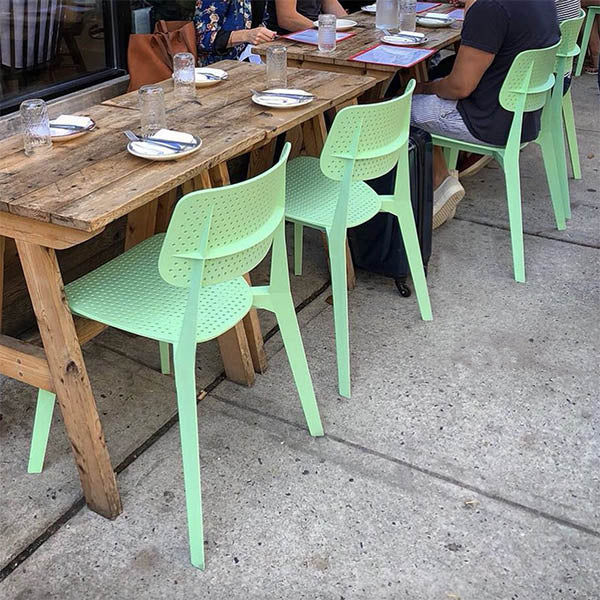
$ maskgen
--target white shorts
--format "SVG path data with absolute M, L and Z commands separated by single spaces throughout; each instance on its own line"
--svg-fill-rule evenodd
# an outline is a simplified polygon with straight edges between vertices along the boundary
M 457 101 L 444 99 L 432 94 L 419 94 L 412 97 L 411 124 L 419 127 L 429 132 L 463 141 L 475 143 L 485 143 L 473 136 L 468 129 L 457 107 Z

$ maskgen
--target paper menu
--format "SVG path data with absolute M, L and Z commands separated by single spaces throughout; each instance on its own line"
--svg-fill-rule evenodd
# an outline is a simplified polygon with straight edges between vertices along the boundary
M 465 9 L 456 9 L 446 14 L 445 16 L 453 18 L 459 20 L 464 20 Z
M 282 38 L 313 45 L 318 45 L 318 29 L 307 29 L 305 30 L 296 32 L 280 36 Z M 339 42 L 356 34 L 353 32 L 336 32 L 336 42 Z
M 416 5 L 416 12 L 419 13 L 425 12 L 437 7 L 440 6 L 440 2 L 417 2 Z
M 393 66 L 401 68 L 408 68 L 426 59 L 437 51 L 431 49 L 415 48 L 393 46 L 384 44 L 379 44 L 349 57 L 349 60 L 363 62 Z

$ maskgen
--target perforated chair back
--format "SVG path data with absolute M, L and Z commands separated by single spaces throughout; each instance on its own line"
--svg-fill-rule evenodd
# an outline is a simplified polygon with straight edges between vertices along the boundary
M 548 92 L 553 86 L 555 81 L 554 70 L 556 55 L 560 41 L 554 45 L 543 49 L 534 49 L 521 52 L 514 60 L 502 86 L 499 97 L 501 106 L 506 110 L 512 112 L 531 112 L 541 109 L 545 104 Z
M 159 272 L 165 281 L 179 287 L 188 287 L 191 282 L 192 262 L 200 260 L 202 274 L 200 284 L 205 286 L 233 279 L 251 271 L 265 257 L 271 246 L 273 234 L 284 218 L 285 192 L 285 167 L 290 148 L 289 142 L 284 148 L 276 165 L 253 179 L 224 187 L 193 192 L 186 195 L 178 202 L 164 240 L 159 259 Z
M 572 70 L 574 57 L 580 54 L 580 49 L 577 43 L 579 34 L 585 17 L 585 12 L 580 9 L 580 15 L 576 18 L 565 20 L 560 23 L 561 39 L 560 45 L 557 51 L 557 57 L 554 70 L 557 77 L 564 77 L 564 75 Z
M 320 163 L 322 172 L 328 177 L 334 180 L 342 180 L 348 159 L 354 160 L 351 177 L 352 181 L 372 179 L 388 172 L 397 164 L 401 148 L 408 143 L 412 94 L 416 83 L 411 79 L 402 96 L 391 100 L 374 104 L 346 107 L 337 114 L 321 154 Z

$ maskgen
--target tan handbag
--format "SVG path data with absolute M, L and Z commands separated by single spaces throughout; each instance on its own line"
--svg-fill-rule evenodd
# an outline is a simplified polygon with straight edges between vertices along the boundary
M 140 86 L 159 82 L 170 78 L 172 73 L 173 55 L 180 52 L 191 52 L 197 61 L 197 52 L 195 30 L 193 22 L 179 21 L 161 21 L 156 22 L 154 34 L 134 34 L 130 35 L 127 58 L 130 81 L 128 91 L 137 90 Z

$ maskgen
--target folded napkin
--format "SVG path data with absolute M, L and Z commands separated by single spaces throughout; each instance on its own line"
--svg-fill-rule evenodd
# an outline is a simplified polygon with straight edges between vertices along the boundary
M 452 17 L 448 17 L 446 14 L 435 12 L 429 12 L 422 16 L 428 18 L 433 18 L 437 20 L 448 20 Z
M 394 33 L 392 37 L 399 37 L 406 36 L 416 38 L 424 38 L 426 34 L 420 33 L 422 32 L 410 31 L 401 30 L 396 33 Z
M 70 125 L 87 128 L 91 126 L 93 122 L 89 117 L 70 115 L 61 115 L 50 122 L 50 131 L 52 136 L 60 136 L 71 135 L 78 132 L 70 130 L 51 127 L 53 124 Z
M 131 147 L 135 152 L 151 156 L 159 156 L 175 154 L 180 151 L 156 144 L 141 141 L 143 142 L 131 142 Z M 195 143 L 195 138 L 191 134 L 165 129 L 161 129 L 149 137 L 154 137 L 158 139 L 179 142 L 188 142 Z M 190 147 L 185 147 L 184 150 L 192 149 Z

